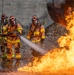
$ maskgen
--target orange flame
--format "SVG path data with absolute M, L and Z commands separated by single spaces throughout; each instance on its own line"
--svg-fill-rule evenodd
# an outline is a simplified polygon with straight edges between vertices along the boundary
M 22 67 L 18 68 L 18 71 L 22 71 L 33 72 L 57 72 L 59 70 L 64 70 L 69 68 L 74 67 L 74 19 L 72 15 L 70 16 L 71 15 L 67 16 L 67 17 L 71 18 L 68 22 L 67 20 L 67 25 L 66 30 L 67 28 L 68 32 L 65 36 L 61 36 L 58 40 L 58 41 L 60 48 L 56 48 L 52 50 L 49 51 L 51 52 L 49 52 L 42 57 L 39 61 L 37 61 L 37 57 L 33 62 L 34 63 L 29 63 L 28 65 L 21 68 Z

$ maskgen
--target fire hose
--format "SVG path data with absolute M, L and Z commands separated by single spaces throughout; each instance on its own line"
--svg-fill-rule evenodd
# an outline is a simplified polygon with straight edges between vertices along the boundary
M 38 52 L 44 55 L 46 52 L 44 49 L 35 44 L 28 40 L 24 37 L 20 35 L 16 35 L 20 37 L 20 39 L 30 47 L 37 51 Z M 5 37 L 11 35 L 9 34 L 0 34 L 1 37 Z

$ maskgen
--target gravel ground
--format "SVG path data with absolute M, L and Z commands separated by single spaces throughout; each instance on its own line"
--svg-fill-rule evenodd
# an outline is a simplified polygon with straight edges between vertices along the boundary
M 46 50 L 50 50 L 56 47 L 59 47 L 58 41 L 57 43 L 58 37 L 59 39 L 61 35 L 62 36 L 66 34 L 67 32 L 66 28 L 63 26 L 55 23 L 53 24 L 47 28 L 46 29 L 46 37 L 45 41 L 44 45 L 45 43 L 45 48 Z

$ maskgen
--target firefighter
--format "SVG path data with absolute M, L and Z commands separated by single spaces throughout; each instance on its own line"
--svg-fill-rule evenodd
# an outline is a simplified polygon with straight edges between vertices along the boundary
M 14 55 L 12 51 L 12 47 L 14 46 L 15 52 L 15 57 L 16 59 L 20 59 L 21 57 L 19 49 L 20 47 L 20 37 L 16 34 L 22 34 L 22 29 L 21 25 L 17 22 L 16 23 L 16 18 L 14 16 L 10 16 L 9 23 L 4 26 L 3 29 L 3 33 L 9 35 L 6 37 L 7 47 L 7 52 L 6 50 L 7 55 L 7 59 L 8 59 L 14 58 Z
M 0 24 L 1 23 L 0 29 L 0 33 L 2 33 L 2 29 L 4 25 L 5 26 L 7 23 L 8 25 L 8 20 L 9 22 L 8 17 L 4 12 L 1 16 Z
M 3 25 L 4 27 L 7 23 L 8 25 L 8 18 L 6 14 L 4 12 L 1 16 L 1 19 L 0 24 L 1 22 L 0 28 L 0 32 L 2 35 L 3 31 Z M 6 57 L 5 48 L 6 50 L 6 44 L 5 37 L 0 37 L 0 43 L 1 41 L 0 45 L 2 54 L 3 59 L 4 58 Z
M 4 26 L 5 25 L 8 23 L 8 17 L 4 12 L 1 16 L 1 22 Z
M 43 46 L 42 42 L 44 41 L 45 37 L 45 30 L 44 26 L 40 24 L 39 20 L 36 15 L 33 15 L 32 18 L 32 22 L 30 28 L 28 32 L 27 39 L 31 40 L 34 44 L 35 43 L 40 46 Z M 37 57 L 41 55 L 42 54 L 40 54 L 34 50 L 32 48 L 32 55 L 35 57 Z

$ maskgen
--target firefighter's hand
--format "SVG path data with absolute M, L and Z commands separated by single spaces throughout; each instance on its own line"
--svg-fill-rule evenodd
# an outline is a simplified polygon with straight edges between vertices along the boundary
M 20 34 L 19 32 L 16 33 L 18 37 Z
M 18 35 L 16 36 L 22 35 L 20 32 L 15 33 Z

